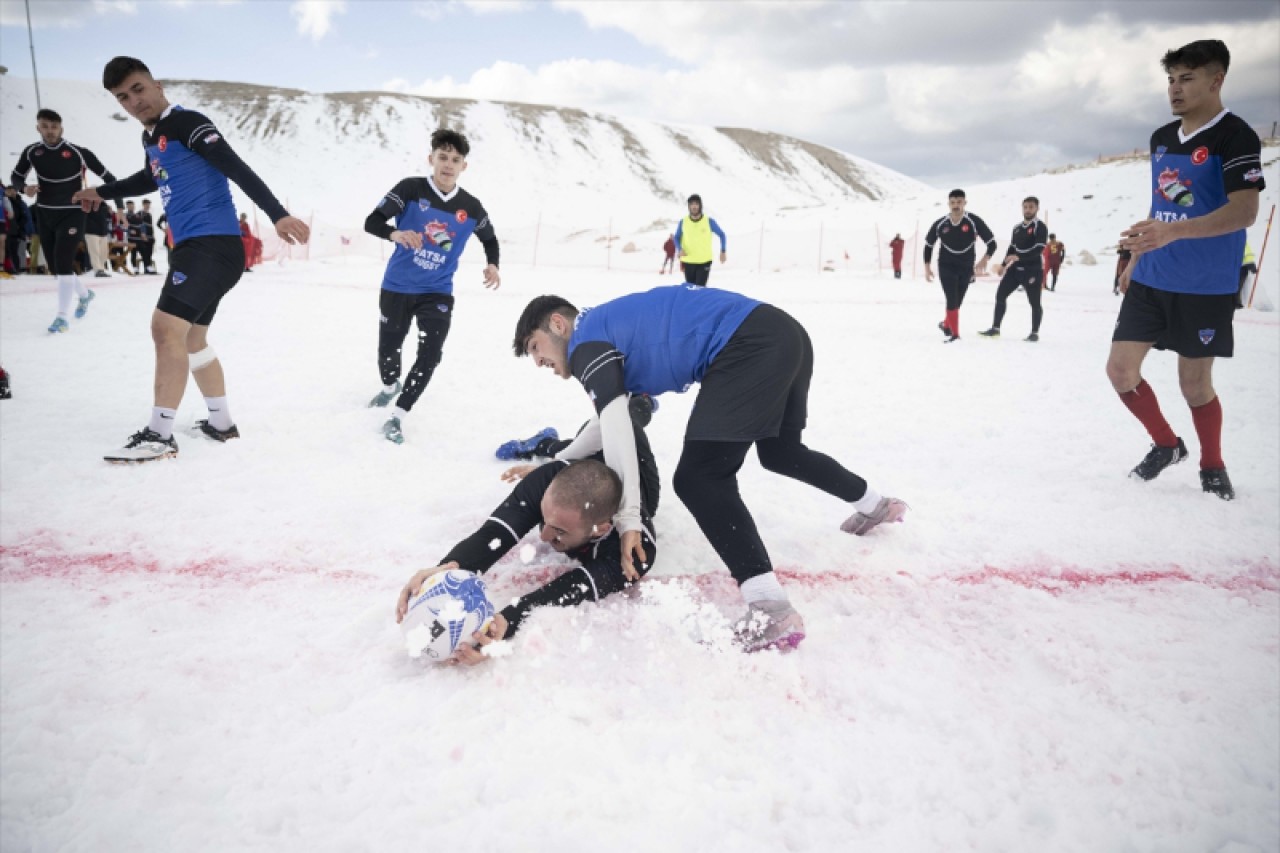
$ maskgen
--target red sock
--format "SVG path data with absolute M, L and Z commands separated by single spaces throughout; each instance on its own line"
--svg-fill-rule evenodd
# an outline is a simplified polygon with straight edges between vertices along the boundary
M 959 335 L 959 309 L 949 309 L 947 312 L 947 323 L 952 335 L 958 337 Z
M 1156 445 L 1163 447 L 1177 447 L 1178 439 L 1171 427 L 1163 416 L 1154 392 L 1143 379 L 1135 390 L 1118 395 L 1126 406 L 1140 421 L 1148 431 Z
M 1191 413 L 1201 447 L 1201 470 L 1225 468 L 1221 452 L 1222 411 L 1219 398 L 1215 396 L 1213 400 L 1199 407 L 1191 407 Z

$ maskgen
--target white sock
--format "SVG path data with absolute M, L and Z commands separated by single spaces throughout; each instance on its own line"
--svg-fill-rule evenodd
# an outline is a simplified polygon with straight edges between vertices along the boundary
M 396 392 L 397 388 L 396 384 L 389 385 L 383 385 L 383 393 L 392 394 Z
M 209 413 L 208 423 L 215 428 L 221 431 L 228 430 L 234 424 L 230 415 L 226 396 L 214 397 L 205 396 L 205 400 Z
M 58 308 L 57 317 L 70 321 L 73 304 L 75 300 L 75 282 L 73 276 L 59 275 L 57 279 L 58 285 Z
M 148 427 L 166 440 L 172 436 L 174 418 L 176 417 L 176 409 L 160 407 L 153 407 L 151 419 Z
M 408 412 L 398 406 L 394 406 L 391 412 L 391 416 L 398 419 L 403 420 L 407 417 Z
M 88 297 L 89 293 L 88 287 L 80 278 L 78 274 L 72 274 L 71 277 L 74 283 L 77 296 L 82 299 Z
M 742 583 L 740 589 L 745 601 L 749 604 L 760 601 L 789 601 L 787 594 L 778 581 L 775 573 L 771 571 L 753 577 Z
M 869 486 L 863 497 L 853 502 L 853 506 L 857 511 L 868 515 L 875 511 L 881 499 L 881 495 Z

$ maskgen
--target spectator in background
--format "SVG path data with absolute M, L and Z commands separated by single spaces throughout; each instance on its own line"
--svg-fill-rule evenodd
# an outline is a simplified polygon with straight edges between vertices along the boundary
M 153 216 L 151 212 L 151 203 L 150 199 L 143 199 L 142 208 L 139 215 L 142 222 L 140 247 L 145 273 L 150 274 L 157 274 L 157 269 L 154 262 L 155 232 L 155 226 Z
M 241 212 L 239 220 L 239 226 L 244 247 L 246 260 L 245 272 L 252 272 L 252 267 L 261 262 L 262 250 L 262 241 L 254 235 L 247 219 L 247 214 Z
M 16 274 L 27 272 L 27 251 L 29 242 L 35 231 L 34 220 L 29 207 L 16 187 L 8 186 L 3 194 L 13 209 L 13 218 L 7 222 L 5 252 L 4 262 L 6 267 L 12 267 L 12 272 Z
M 894 279 L 901 279 L 902 269 L 902 262 L 905 245 L 905 241 L 901 238 L 900 234 L 895 234 L 895 237 L 890 241 L 889 246 L 891 249 L 891 257 L 894 274 Z
M 134 202 L 131 200 L 126 203 L 126 209 L 124 221 L 126 241 L 129 245 L 129 264 L 134 274 L 138 274 L 142 272 L 141 261 L 141 236 L 142 220 L 139 212 L 136 208 Z
M 111 228 L 112 214 L 108 206 L 104 205 L 95 210 L 89 211 L 86 215 L 86 241 L 91 267 L 93 268 L 95 277 L 108 277 L 110 242 L 109 233 Z
M 675 254 L 676 248 L 674 239 L 674 235 L 669 235 L 663 246 L 665 257 L 660 273 L 663 274 L 674 271 Z
M 1057 239 L 1055 234 L 1050 234 L 1048 244 L 1046 248 L 1048 271 L 1052 277 L 1047 290 L 1055 291 L 1060 268 L 1065 255 L 1065 245 Z
M 172 230 L 168 222 L 167 214 L 162 213 L 158 219 L 156 225 L 163 237 L 167 255 L 167 260 L 171 260 L 173 245 L 173 239 Z
M 3 215 L 0 219 L 0 241 L 0 277 L 7 278 L 13 277 L 7 268 L 7 239 L 9 224 L 14 217 L 14 209 L 8 197 L 3 197 L 0 201 L 0 207 L 2 207 Z

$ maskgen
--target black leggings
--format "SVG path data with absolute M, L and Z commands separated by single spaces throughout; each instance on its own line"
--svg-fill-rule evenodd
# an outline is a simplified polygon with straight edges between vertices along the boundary
M 1041 303 L 1041 294 L 1043 278 L 1042 268 L 1037 265 L 1025 267 L 1015 265 L 1005 273 L 997 290 L 993 326 L 999 329 L 1006 311 L 1008 297 L 1021 285 L 1024 289 L 1031 307 L 1033 333 L 1038 333 L 1043 314 Z
M 683 263 L 683 269 L 686 283 L 693 284 L 700 286 L 706 286 L 708 282 L 712 264 L 713 263 L 709 261 L 705 263 L 697 264 Z
M 938 275 L 945 298 L 947 311 L 960 309 L 968 288 L 973 278 L 973 270 L 972 265 L 960 266 L 950 266 L 939 263 Z
M 35 211 L 41 247 L 50 273 L 54 275 L 75 275 L 75 260 L 80 242 L 85 239 L 86 214 L 78 208 L 69 210 L 42 208 L 36 207 Z
M 772 571 L 771 561 L 751 515 L 741 497 L 736 476 L 753 442 L 697 441 L 686 440 L 673 480 L 674 489 L 736 581 L 741 584 L 752 577 Z M 780 436 L 755 442 L 760 463 L 765 469 L 804 482 L 849 503 L 866 495 L 867 483 L 826 455 L 809 449 L 802 443 L 800 431 L 784 431 Z
M 402 366 L 402 349 L 412 322 L 416 320 L 418 327 L 418 346 L 416 359 L 405 381 L 402 392 L 395 405 L 407 412 L 412 408 L 425 389 L 442 358 L 442 350 L 450 329 L 454 299 L 448 294 L 406 294 L 382 289 L 380 298 L 381 322 L 379 341 L 379 370 L 384 387 L 392 385 L 400 378 Z

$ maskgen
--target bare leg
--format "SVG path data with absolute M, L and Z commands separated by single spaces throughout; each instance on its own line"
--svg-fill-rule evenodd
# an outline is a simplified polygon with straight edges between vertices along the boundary
M 185 391 L 189 366 L 187 336 L 192 324 L 185 320 L 158 310 L 153 311 L 152 332 L 156 355 L 154 394 L 156 406 L 171 409 L 177 409 Z

